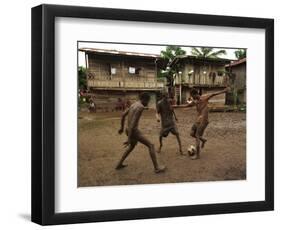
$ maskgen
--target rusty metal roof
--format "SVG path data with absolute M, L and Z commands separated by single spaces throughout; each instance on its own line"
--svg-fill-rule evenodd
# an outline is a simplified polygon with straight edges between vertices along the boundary
M 246 62 L 246 58 L 244 58 L 237 61 L 234 61 L 229 64 L 225 65 L 225 67 L 231 67 L 239 65 Z
M 160 58 L 160 55 L 156 54 L 141 53 L 137 52 L 127 51 L 111 50 L 107 49 L 89 48 L 79 48 L 79 51 L 90 53 L 102 54 L 117 55 L 121 56 L 122 55 L 129 56 L 153 58 Z

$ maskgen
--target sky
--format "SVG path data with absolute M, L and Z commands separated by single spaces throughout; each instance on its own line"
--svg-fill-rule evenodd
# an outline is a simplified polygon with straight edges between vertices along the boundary
M 78 45 L 79 48 L 92 48 L 107 49 L 121 51 L 126 51 L 137 52 L 153 54 L 160 54 L 161 50 L 165 50 L 166 46 L 150 45 L 127 44 L 122 44 L 118 43 L 116 44 L 110 43 L 106 43 L 86 42 L 79 42 Z M 227 53 L 226 55 L 222 55 L 219 57 L 229 59 L 236 60 L 234 53 L 237 49 L 238 48 L 223 48 Z M 85 66 L 85 57 L 84 53 L 79 51 L 79 56 L 78 54 L 79 62 L 79 66 Z M 192 47 L 187 47 L 181 46 L 181 48 L 185 50 L 187 55 L 191 55 L 190 54 Z M 221 49 L 222 48 L 214 48 L 214 51 Z

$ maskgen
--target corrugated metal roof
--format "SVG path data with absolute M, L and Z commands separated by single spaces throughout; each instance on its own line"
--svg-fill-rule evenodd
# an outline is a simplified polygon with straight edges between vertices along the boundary
M 138 52 L 126 51 L 110 50 L 106 49 L 88 48 L 79 48 L 79 51 L 93 53 L 105 54 L 116 55 L 136 56 L 141 57 L 158 58 L 160 58 L 160 55 L 156 54 L 140 53 Z
M 233 61 L 232 63 L 225 65 L 225 67 L 229 67 L 236 66 L 238 65 L 246 62 L 246 58 L 242 58 L 244 59 L 241 59 L 237 61 Z

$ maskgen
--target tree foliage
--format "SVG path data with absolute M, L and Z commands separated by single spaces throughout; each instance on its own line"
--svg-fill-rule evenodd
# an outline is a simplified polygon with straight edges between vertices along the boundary
M 168 65 L 178 56 L 186 55 L 186 51 L 181 48 L 182 47 L 172 45 L 166 47 L 164 51 L 163 49 L 160 54 L 163 59 L 166 60 L 167 64 L 167 67 L 160 72 L 158 76 L 158 77 L 162 78 L 166 78 L 167 82 L 168 90 L 169 95 L 171 96 L 172 88 L 173 88 L 174 74 L 178 72 L 180 68 L 180 64 L 178 63 L 171 66 Z
M 79 66 L 78 71 L 78 76 L 79 88 L 81 89 L 85 89 L 87 87 L 86 72 L 86 68 L 82 66 Z
M 225 55 L 227 54 L 226 50 L 221 49 L 221 50 L 216 51 L 215 52 L 213 48 L 209 48 L 199 47 L 201 48 L 194 47 L 193 49 L 192 47 L 191 54 L 197 57 L 204 58 L 220 58 L 220 56 Z
M 182 47 L 172 45 L 171 46 L 167 46 L 165 50 L 162 50 L 160 54 L 162 58 L 166 60 L 168 64 L 171 63 L 172 59 L 173 61 L 175 57 L 179 56 L 186 55 L 186 51 L 181 48 Z M 177 65 L 174 65 L 169 68 L 164 70 L 160 77 L 171 77 L 174 73 L 178 72 L 179 68 L 180 68 L 179 64 L 175 64 Z
M 186 53 L 187 52 L 180 47 L 178 46 L 170 45 L 172 46 L 167 46 L 165 50 L 161 51 L 160 56 L 161 54 L 161 57 L 169 61 L 172 61 L 176 56 L 185 55 Z
M 239 49 L 234 52 L 237 59 L 239 60 L 245 58 L 246 58 L 246 49 Z

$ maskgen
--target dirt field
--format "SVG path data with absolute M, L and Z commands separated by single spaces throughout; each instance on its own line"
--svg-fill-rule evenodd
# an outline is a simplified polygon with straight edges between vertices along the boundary
M 117 132 L 120 126 L 120 112 L 90 114 L 86 112 L 79 112 L 79 134 L 78 179 L 78 186 L 92 186 L 113 185 L 136 184 L 166 183 L 181 182 L 208 181 L 231 180 L 237 180 L 246 179 L 246 113 L 210 113 L 209 117 L 210 123 L 205 132 L 205 136 L 208 140 L 199 160 L 192 160 L 187 156 L 182 156 L 178 154 L 178 148 L 176 139 L 172 134 L 164 139 L 162 151 L 158 156 L 160 162 L 167 166 L 167 171 L 156 175 L 153 170 L 153 166 L 149 156 L 148 150 L 142 144 L 138 144 L 134 150 L 125 162 L 129 166 L 119 171 L 114 169 L 124 150 L 122 143 L 127 139 L 125 134 L 119 135 Z M 177 123 L 183 144 L 183 148 L 186 154 L 189 144 L 195 144 L 194 139 L 189 136 L 190 130 L 196 115 L 194 109 L 175 109 L 179 122 Z M 156 148 L 158 148 L 158 135 L 160 128 L 160 123 L 156 122 L 154 110 L 150 110 L 144 112 L 140 122 L 140 129 L 154 143 Z

